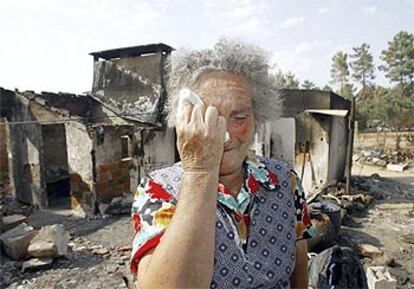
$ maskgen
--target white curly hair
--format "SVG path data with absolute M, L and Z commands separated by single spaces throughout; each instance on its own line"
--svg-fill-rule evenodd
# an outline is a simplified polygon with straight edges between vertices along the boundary
M 169 126 L 174 128 L 176 119 L 176 110 L 178 103 L 178 92 L 183 88 L 188 88 L 196 90 L 201 76 L 207 73 L 217 71 L 228 72 L 243 76 L 248 80 L 252 91 L 252 98 L 255 118 L 257 123 L 261 123 L 268 120 L 273 120 L 279 118 L 282 105 L 280 94 L 277 84 L 273 76 L 269 72 L 269 54 L 259 47 L 238 40 L 220 39 L 212 49 L 196 50 L 181 49 L 171 55 L 168 61 L 170 72 L 167 86 L 168 96 L 167 102 L 165 107 Z

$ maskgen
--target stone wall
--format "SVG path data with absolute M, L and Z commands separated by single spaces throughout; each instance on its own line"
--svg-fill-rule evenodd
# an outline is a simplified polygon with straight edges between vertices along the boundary
M 95 189 L 97 200 L 104 203 L 109 202 L 112 198 L 117 197 L 130 192 L 130 176 L 129 167 L 132 158 L 130 144 L 125 148 L 128 155 L 122 155 L 123 146 L 122 137 L 127 138 L 129 144 L 132 142 L 133 128 L 132 126 L 102 126 L 95 128 L 94 149 L 95 159 L 94 168 L 96 176 L 95 177 Z
M 130 175 L 129 168 L 130 160 L 125 160 L 109 163 L 101 164 L 97 166 L 97 176 L 95 188 L 96 193 L 99 201 L 105 203 L 110 202 L 112 198 L 116 197 L 121 196 L 125 193 L 130 193 Z

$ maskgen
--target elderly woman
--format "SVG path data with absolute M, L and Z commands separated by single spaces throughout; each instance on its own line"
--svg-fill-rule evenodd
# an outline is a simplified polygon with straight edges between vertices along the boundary
M 172 61 L 172 70 L 169 81 L 170 97 L 168 108 L 169 124 L 177 129 L 177 148 L 181 158 L 181 162 L 169 167 L 152 172 L 139 184 L 132 210 L 135 233 L 131 263 L 131 270 L 137 275 L 139 288 L 307 288 L 307 248 L 305 238 L 311 235 L 312 228 L 307 215 L 303 192 L 297 177 L 284 161 L 257 157 L 248 151 L 254 136 L 255 124 L 275 118 L 280 110 L 280 101 L 273 79 L 269 74 L 266 54 L 257 47 L 229 40 L 221 40 L 211 50 L 177 52 Z M 198 94 L 205 105 L 185 105 L 181 113 L 177 113 L 178 95 L 181 88 L 188 88 Z M 225 142 L 226 130 L 231 137 Z

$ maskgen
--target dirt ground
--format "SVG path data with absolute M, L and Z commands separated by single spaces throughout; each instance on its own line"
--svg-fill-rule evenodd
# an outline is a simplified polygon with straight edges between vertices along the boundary
M 359 178 L 369 181 L 363 185 L 369 185 L 368 191 L 375 199 L 373 205 L 366 210 L 358 214 L 353 214 L 350 221 L 341 227 L 341 234 L 349 238 L 357 244 L 367 243 L 376 246 L 384 253 L 382 257 L 375 259 L 367 258 L 363 259 L 365 266 L 372 265 L 382 265 L 388 267 L 391 274 L 399 281 L 399 288 L 414 288 L 414 168 L 410 168 L 403 172 L 391 172 L 382 167 L 355 164 L 353 168 L 353 174 L 359 177 L 355 178 L 357 182 Z M 357 190 L 363 189 L 363 186 L 354 185 L 353 188 Z M 406 236 L 411 236 L 408 240 Z M 371 177 L 373 174 L 377 176 Z
M 105 218 L 98 217 L 93 219 L 87 218 L 81 219 L 70 216 L 71 212 L 67 209 L 57 211 L 46 211 L 34 213 L 29 216 L 28 223 L 34 227 L 39 229 L 42 225 L 61 223 L 70 232 L 71 238 L 69 245 L 70 253 L 68 257 L 55 260 L 51 269 L 34 272 L 21 272 L 22 262 L 9 259 L 6 255 L 1 255 L 0 274 L 0 288 L 33 289 L 39 289 L 43 288 L 52 289 L 81 288 L 120 288 L 131 288 L 133 281 L 129 269 L 130 246 L 133 234 L 129 216 L 109 216 Z M 97 253 L 97 249 L 103 249 Z
M 61 223 L 71 234 L 69 257 L 55 260 L 51 269 L 34 272 L 21 272 L 22 261 L 12 261 L 2 253 L 0 268 L 0 288 L 17 289 L 35 289 L 45 288 L 49 289 L 84 288 L 128 288 L 132 288 L 133 281 L 129 269 L 129 262 L 130 246 L 133 235 L 129 215 L 88 218 L 75 218 L 70 210 L 51 210 L 31 213 L 27 222 L 34 227 L 39 229 L 42 225 Z M 365 266 L 374 265 L 383 265 L 388 267 L 399 283 L 398 288 L 414 288 L 414 244 L 403 239 L 403 234 L 414 233 L 414 169 L 400 173 L 396 173 L 372 166 L 359 167 L 355 165 L 352 172 L 356 175 L 353 191 L 370 194 L 375 198 L 374 202 L 369 208 L 349 215 L 341 230 L 339 242 L 357 248 L 359 244 L 367 243 L 376 246 L 383 252 L 383 256 L 375 259 L 369 258 L 362 259 Z M 368 177 L 377 173 L 377 177 Z

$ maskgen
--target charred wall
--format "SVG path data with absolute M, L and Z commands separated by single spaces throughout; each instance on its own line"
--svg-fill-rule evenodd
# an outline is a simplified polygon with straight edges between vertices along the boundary
M 133 126 L 99 126 L 94 129 L 94 152 L 95 160 L 94 165 L 95 177 L 95 190 L 97 198 L 99 202 L 107 203 L 111 201 L 112 198 L 117 197 L 130 192 L 130 181 L 131 145 L 133 134 Z
M 163 82 L 162 77 L 164 69 L 163 64 L 165 55 L 161 53 L 156 53 L 152 54 L 134 57 L 120 58 L 105 60 L 99 60 L 94 62 L 94 78 L 92 90 L 93 95 L 99 98 L 118 113 L 125 115 L 129 118 L 144 122 L 156 123 L 158 119 L 158 106 L 161 101 L 159 97 L 163 95 Z
M 14 93 L 13 97 L 9 104 L 11 111 L 9 119 L 10 123 L 15 122 L 9 129 L 9 140 L 11 153 L 11 157 L 9 166 L 11 174 L 11 188 L 16 198 L 20 201 L 28 203 L 32 203 L 41 207 L 47 206 L 45 199 L 45 186 L 41 170 L 41 144 L 42 146 L 40 126 L 38 123 L 30 123 L 37 120 L 35 113 L 36 108 L 32 105 L 33 101 L 25 97 L 18 93 Z

